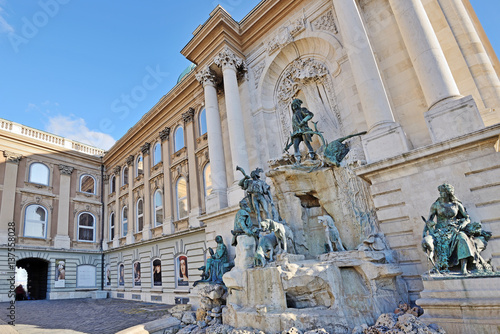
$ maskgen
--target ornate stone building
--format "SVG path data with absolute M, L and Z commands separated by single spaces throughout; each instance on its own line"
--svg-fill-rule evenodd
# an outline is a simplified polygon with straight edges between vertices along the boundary
M 282 151 L 291 130 L 291 101 L 298 96 L 313 114 L 327 141 L 367 130 L 365 137 L 350 140 L 351 151 L 347 159 L 355 174 L 364 180 L 367 191 L 360 193 L 376 212 L 376 225 L 396 253 L 412 300 L 417 299 L 423 287 L 420 275 L 429 269 L 420 245 L 423 224 L 421 219 L 437 196 L 436 187 L 445 181 L 454 184 L 471 216 L 494 234 L 487 249 L 495 267 L 500 264 L 500 199 L 499 195 L 500 157 L 498 152 L 500 128 L 500 64 L 468 0 L 327 0 L 277 1 L 264 0 L 238 23 L 220 5 L 213 10 L 208 20 L 194 31 L 194 37 L 180 52 L 196 65 L 123 137 L 104 156 L 103 216 L 93 212 L 97 222 L 104 225 L 102 250 L 106 289 L 112 297 L 171 303 L 195 301 L 189 290 L 200 275 L 197 269 L 205 263 L 207 247 L 213 246 L 217 233 L 230 245 L 233 219 L 243 192 L 237 184 L 242 175 L 235 168 L 240 165 L 246 172 L 259 166 L 267 171 L 282 158 Z M 42 239 L 52 247 L 63 234 L 74 244 L 75 233 L 52 228 L 55 233 L 53 240 Z M 23 198 L 17 199 L 13 216 L 5 213 L 2 197 L 2 215 L 22 224 L 24 211 L 17 211 Z M 289 222 L 300 218 L 300 209 L 280 207 L 280 211 Z M 5 162 L 0 173 L 6 188 L 7 173 L 19 168 L 14 162 Z M 85 173 L 98 176 L 99 159 L 87 157 L 94 169 Z M 76 171 L 70 177 L 75 188 L 82 171 L 72 163 Z M 321 202 L 317 210 L 335 217 Z M 354 249 L 359 241 L 353 237 L 347 248 Z M 17 234 L 21 241 L 25 235 L 20 224 Z M 52 168 L 55 177 L 59 177 L 59 168 Z M 293 192 L 279 195 L 295 198 Z M 339 227 L 340 234 L 351 233 Z

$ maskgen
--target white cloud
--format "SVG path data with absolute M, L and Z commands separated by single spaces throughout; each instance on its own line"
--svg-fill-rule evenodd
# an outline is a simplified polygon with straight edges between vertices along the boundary
M 14 28 L 6 21 L 5 16 L 7 16 L 4 9 L 1 7 L 3 4 L 4 3 L 0 2 L 0 32 L 12 33 L 14 32 Z
M 67 116 L 60 115 L 48 118 L 48 123 L 46 126 L 45 131 L 86 144 L 107 150 L 116 142 L 109 134 L 91 130 L 87 126 L 85 120 L 82 118 L 78 118 L 73 115 Z

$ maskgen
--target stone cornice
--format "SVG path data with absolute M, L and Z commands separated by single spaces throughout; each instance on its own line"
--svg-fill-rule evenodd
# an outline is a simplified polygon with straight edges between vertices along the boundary
M 74 167 L 60 164 L 59 166 L 58 164 L 59 169 L 61 174 L 67 175 L 71 175 L 74 169 Z
M 17 153 L 8 151 L 4 151 L 3 154 L 6 159 L 7 162 L 15 163 L 18 164 L 22 158 L 22 155 Z

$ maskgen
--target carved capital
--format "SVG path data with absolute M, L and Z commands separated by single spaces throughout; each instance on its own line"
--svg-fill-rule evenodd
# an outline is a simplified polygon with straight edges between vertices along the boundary
M 214 71 L 212 70 L 207 66 L 206 65 L 203 69 L 196 73 L 195 77 L 203 86 L 207 85 L 211 85 L 215 86 L 216 84 L 216 76 Z
M 103 176 L 103 182 L 107 184 L 109 181 L 110 176 L 105 174 Z
M 70 166 L 62 165 L 62 164 L 58 166 L 61 174 L 67 175 L 71 175 L 73 170 L 74 170 L 74 167 Z
M 226 68 L 231 68 L 235 70 L 242 67 L 243 65 L 243 61 L 240 57 L 236 56 L 234 52 L 227 46 L 225 46 L 214 59 L 214 63 L 218 66 L 222 68 L 223 70 Z
M 189 108 L 186 112 L 182 114 L 182 117 L 185 123 L 189 123 L 193 121 L 195 110 L 193 108 Z
M 20 154 L 8 151 L 4 151 L 3 154 L 7 161 L 8 162 L 10 162 L 18 164 L 22 158 L 22 155 Z
M 114 174 L 116 175 L 120 175 L 121 169 L 121 167 L 120 166 L 116 166 L 113 170 Z
M 164 130 L 160 131 L 159 135 L 162 142 L 169 139 L 170 132 L 170 128 L 168 127 L 167 126 Z
M 134 161 L 134 157 L 133 155 L 129 155 L 129 157 L 127 157 L 126 162 L 127 165 L 130 166 L 132 165 Z
M 151 144 L 146 142 L 141 148 L 141 150 L 144 155 L 149 154 L 150 150 L 150 148 Z

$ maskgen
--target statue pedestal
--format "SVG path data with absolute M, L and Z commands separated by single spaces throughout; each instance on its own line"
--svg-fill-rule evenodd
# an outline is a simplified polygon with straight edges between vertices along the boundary
M 402 273 L 397 265 L 388 263 L 385 252 L 346 251 L 326 254 L 314 259 L 305 260 L 303 255 L 285 254 L 279 255 L 277 262 L 272 262 L 262 268 L 234 269 L 224 275 L 224 282 L 228 290 L 227 306 L 223 311 L 223 323 L 236 327 L 251 327 L 270 332 L 280 332 L 293 326 L 303 330 L 308 330 L 321 327 L 332 333 L 347 332 L 355 327 L 366 323 L 373 324 L 381 313 L 393 312 L 400 300 L 407 301 L 407 291 L 397 278 Z
M 432 276 L 426 275 L 422 277 L 424 289 L 421 293 L 421 297 L 415 303 L 424 309 L 424 313 L 419 319 L 428 324 L 435 323 L 443 327 L 447 333 L 496 333 L 500 327 L 500 272 L 493 276 L 473 276 L 469 277 L 459 276 L 452 277 L 446 276 Z

